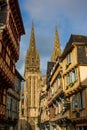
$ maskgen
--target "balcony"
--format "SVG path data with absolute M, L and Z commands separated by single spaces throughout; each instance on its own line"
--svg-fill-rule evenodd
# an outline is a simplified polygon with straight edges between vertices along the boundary
M 14 83 L 14 75 L 11 71 L 10 68 L 2 57 L 0 55 L 0 73 L 1 73 L 0 77 L 0 81 L 3 86 L 6 82 L 6 86 L 8 86 L 13 87 Z
M 64 114 L 62 113 L 57 114 L 54 118 L 50 119 L 51 122 L 58 121 L 63 121 L 67 119 L 70 119 L 70 112 L 68 111 L 67 110 Z
M 60 93 L 64 91 L 62 90 L 64 89 L 61 88 L 57 89 L 57 90 L 54 94 L 52 98 L 53 99 L 55 99 L 59 94 L 60 96 Z
M 66 96 L 68 97 L 72 95 L 77 92 L 78 92 L 82 89 L 83 89 L 80 82 L 79 83 L 79 79 L 76 83 L 75 81 L 75 84 L 71 87 L 66 90 L 65 91 Z

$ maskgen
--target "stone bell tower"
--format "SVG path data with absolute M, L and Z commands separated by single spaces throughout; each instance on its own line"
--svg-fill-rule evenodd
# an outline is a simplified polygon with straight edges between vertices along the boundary
M 37 130 L 39 129 L 37 125 L 39 110 L 39 98 L 40 82 L 40 59 L 39 52 L 37 50 L 35 40 L 34 28 L 34 24 L 32 22 L 32 26 L 30 40 L 30 44 L 26 54 L 25 65 L 25 77 L 24 92 L 24 113 L 25 119 L 27 122 L 28 123 L 27 126 L 27 128 L 29 123 L 29 127 L 33 130 Z M 29 129 L 28 127 L 27 129 Z

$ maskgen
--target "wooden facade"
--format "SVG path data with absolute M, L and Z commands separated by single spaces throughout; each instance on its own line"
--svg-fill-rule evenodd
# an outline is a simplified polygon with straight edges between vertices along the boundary
M 44 129 L 47 128 L 47 125 L 49 121 L 49 113 L 47 105 L 47 97 L 46 84 L 46 76 L 41 76 L 40 85 L 41 90 L 40 91 L 40 129 Z
M 6 119 L 6 101 L 7 89 L 9 88 L 13 88 L 14 86 L 15 67 L 15 64 L 19 58 L 19 53 L 20 41 L 21 35 L 23 35 L 25 33 L 22 20 L 20 11 L 19 7 L 18 0 L 12 0 L 6 1 L 8 0 L 3 0 L 1 1 L 0 2 L 0 120 L 7 120 Z M 1 122 L 3 121 L 0 121 Z
M 87 96 L 87 73 L 86 75 L 87 67 L 87 38 L 86 36 L 76 35 L 71 35 L 70 39 L 65 48 L 64 51 L 61 56 L 56 62 L 54 66 L 51 70 L 50 75 L 48 79 L 49 85 L 50 83 L 48 90 L 47 88 L 48 96 L 48 105 L 50 112 L 50 122 L 52 129 L 63 130 L 61 129 L 68 130 L 83 130 L 87 129 L 87 102 L 86 104 Z
M 18 125 L 19 115 L 19 105 L 20 97 L 21 87 L 21 83 L 24 79 L 23 78 L 17 70 L 15 72 L 15 77 L 14 88 L 10 88 L 7 90 L 7 94 L 6 107 L 6 119 L 8 120 L 8 124 L 5 128 L 5 130 L 10 129 L 11 126 L 12 128 L 13 126 L 14 130 L 18 129 Z

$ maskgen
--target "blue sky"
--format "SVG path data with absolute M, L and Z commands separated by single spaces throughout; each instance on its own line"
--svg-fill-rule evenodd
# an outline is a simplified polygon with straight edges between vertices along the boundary
M 54 44 L 55 29 L 56 25 L 58 26 L 58 30 L 60 41 L 61 46 L 62 50 L 62 52 L 65 46 L 68 41 L 71 34 L 76 34 L 87 35 L 87 0 L 19 0 L 19 4 L 21 12 L 24 25 L 26 34 L 25 35 L 21 37 L 20 50 L 20 56 L 19 60 L 16 65 L 19 72 L 23 75 L 24 75 L 24 70 L 25 58 L 26 52 L 29 46 L 30 40 L 30 36 L 31 30 L 32 20 L 34 21 L 34 25 L 36 44 L 37 48 L 40 54 L 41 72 L 41 74 L 45 74 L 46 72 L 47 65 L 47 61 L 49 61 L 53 50 Z

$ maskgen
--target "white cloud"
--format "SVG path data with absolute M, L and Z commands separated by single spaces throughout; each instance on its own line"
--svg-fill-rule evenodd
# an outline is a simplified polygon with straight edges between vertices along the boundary
M 32 18 L 41 20 L 45 21 L 43 20 L 53 20 L 53 17 L 55 20 L 57 16 L 63 14 L 61 15 L 66 15 L 66 17 L 71 18 L 74 20 L 78 16 L 79 19 L 80 15 L 82 15 L 83 12 L 86 8 L 87 3 L 86 0 L 79 0 L 81 1 L 77 0 L 26 0 L 26 2 L 24 2 L 24 7 L 26 11 L 28 11 Z

